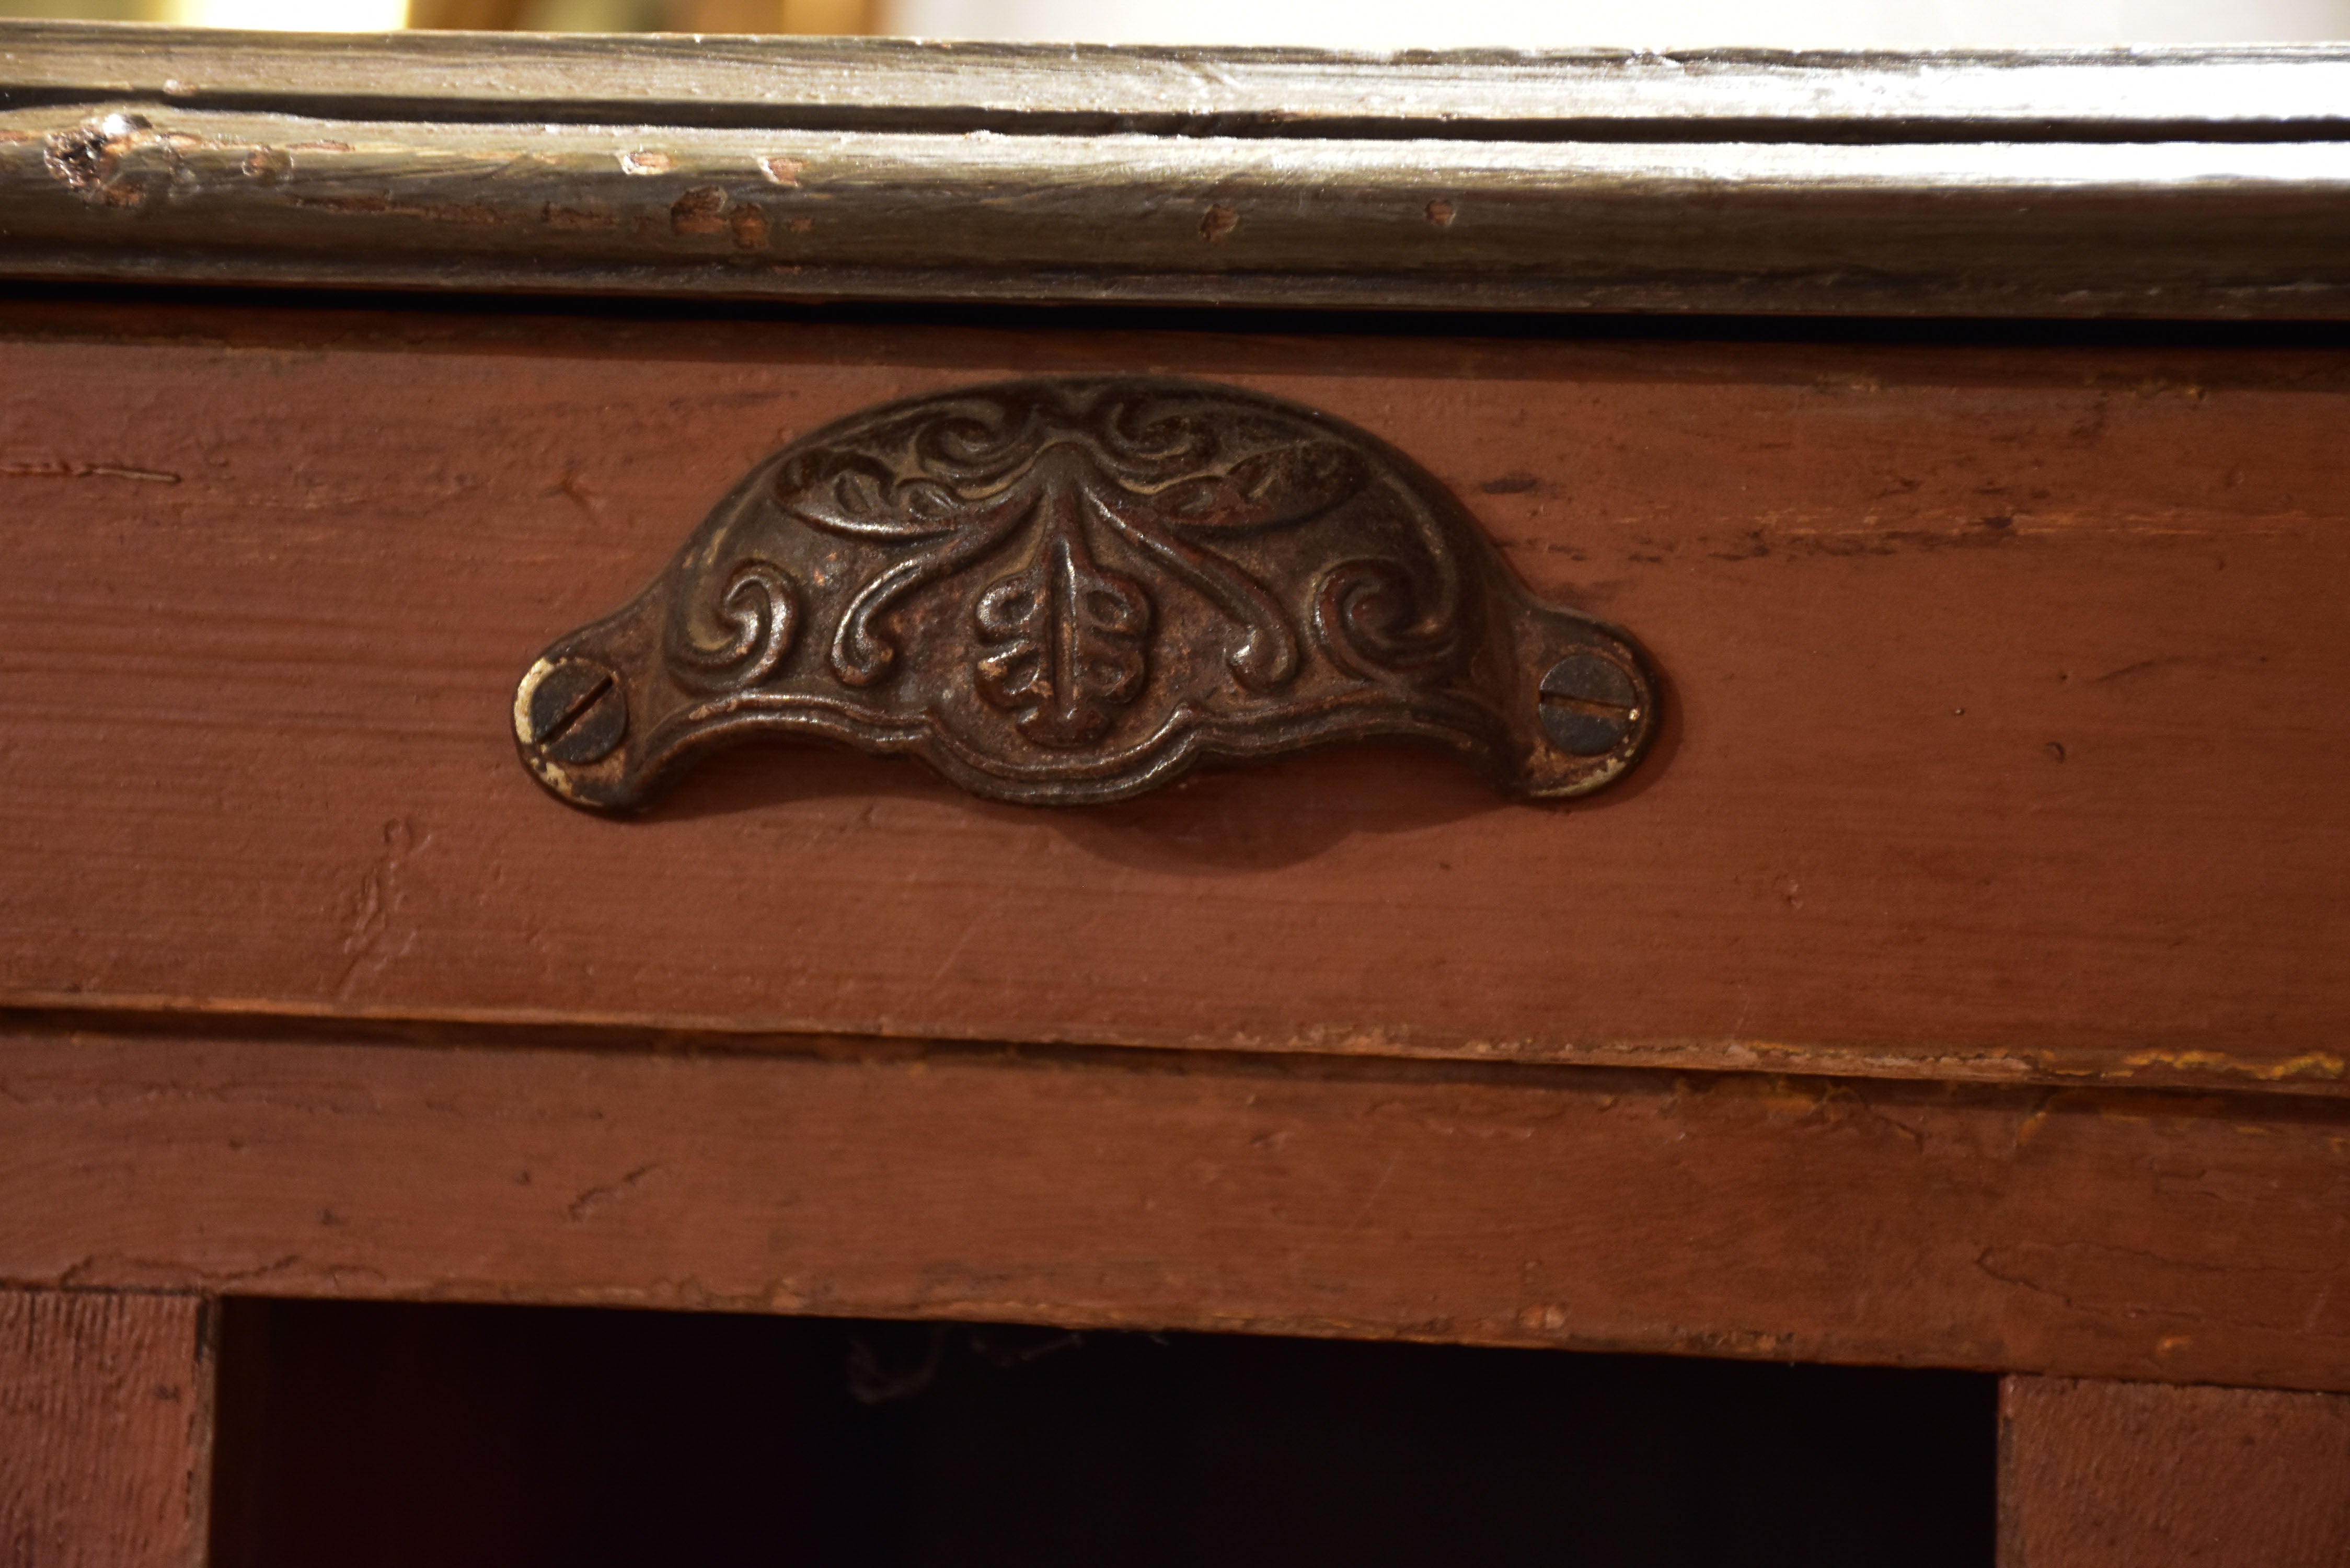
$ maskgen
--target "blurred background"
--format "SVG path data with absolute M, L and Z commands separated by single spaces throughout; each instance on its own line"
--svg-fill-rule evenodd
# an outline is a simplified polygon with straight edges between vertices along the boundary
M 1409 47 L 1988 47 L 2307 41 L 2350 38 L 2350 0 L 1650 0 L 1637 5 L 1587 0 L 0 0 L 0 16 L 170 22 L 190 25 L 311 30 L 373 30 L 403 27 L 571 31 L 836 34 L 1079 42 L 1278 44 L 1369 49 Z

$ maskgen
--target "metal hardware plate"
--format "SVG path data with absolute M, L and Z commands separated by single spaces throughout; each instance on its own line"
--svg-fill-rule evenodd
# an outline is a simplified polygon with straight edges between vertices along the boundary
M 819 735 L 876 752 L 913 753 L 974 794 L 1035 805 L 1116 801 L 1174 780 L 1202 758 L 1253 759 L 1341 741 L 1401 736 L 1449 747 L 1513 795 L 1548 800 L 1597 789 L 1634 764 L 1657 726 L 1657 681 L 1623 633 L 1532 597 L 1459 503 L 1421 468 L 1369 435 L 1311 409 L 1226 387 L 1153 378 L 1039 379 L 939 393 L 867 410 L 801 440 L 763 462 L 715 508 L 658 580 L 618 613 L 557 639 L 522 678 L 513 714 L 525 764 L 565 801 L 597 809 L 630 810 L 712 747 L 755 736 Z

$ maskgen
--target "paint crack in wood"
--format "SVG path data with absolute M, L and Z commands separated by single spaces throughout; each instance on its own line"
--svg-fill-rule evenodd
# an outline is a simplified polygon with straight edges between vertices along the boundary
M 566 1213 L 573 1222 L 583 1222 L 600 1208 L 634 1193 L 640 1186 L 661 1169 L 659 1163 L 642 1166 L 629 1171 L 614 1183 L 585 1189 L 567 1206 Z

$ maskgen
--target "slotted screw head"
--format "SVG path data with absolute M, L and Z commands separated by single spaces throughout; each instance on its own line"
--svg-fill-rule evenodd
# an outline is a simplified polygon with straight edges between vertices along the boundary
M 1628 673 L 1615 662 L 1596 653 L 1576 653 L 1558 661 L 1545 673 L 1539 685 L 1538 715 L 1544 732 L 1557 748 L 1574 756 L 1602 756 L 1618 746 L 1642 718 L 1640 691 Z
M 627 701 L 617 674 L 601 663 L 586 658 L 567 657 L 539 663 L 525 676 L 516 717 L 521 740 L 551 760 L 571 765 L 586 765 L 608 755 L 625 736 L 628 724 Z

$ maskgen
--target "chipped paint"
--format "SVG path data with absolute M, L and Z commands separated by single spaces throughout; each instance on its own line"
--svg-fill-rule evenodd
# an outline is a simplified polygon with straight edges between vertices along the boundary
M 119 464 L 55 461 L 0 463 L 0 478 L 65 479 L 105 478 L 152 483 L 175 484 L 182 483 L 182 475 L 172 472 Z
M 2131 1053 L 2121 1058 L 2127 1067 L 2168 1066 L 2186 1070 L 2210 1070 L 2265 1082 L 2278 1082 L 2293 1078 L 2341 1079 L 2345 1072 L 2345 1058 L 2329 1053 L 2310 1053 L 2277 1060 L 2244 1060 L 2224 1052 L 2210 1050 L 2170 1051 L 2156 1049 Z

